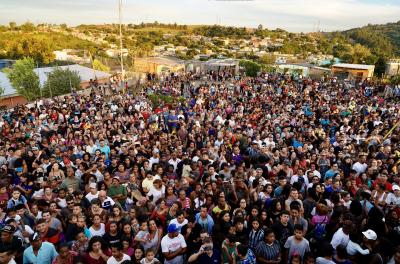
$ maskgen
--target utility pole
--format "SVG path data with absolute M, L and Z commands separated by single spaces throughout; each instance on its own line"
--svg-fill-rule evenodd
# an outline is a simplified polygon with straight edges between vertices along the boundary
M 124 84 L 124 76 L 123 59 L 123 54 L 122 47 L 123 49 L 122 38 L 122 20 L 121 16 L 122 0 L 119 0 L 119 28 L 120 46 L 120 56 L 121 72 L 121 76 L 123 86 Z

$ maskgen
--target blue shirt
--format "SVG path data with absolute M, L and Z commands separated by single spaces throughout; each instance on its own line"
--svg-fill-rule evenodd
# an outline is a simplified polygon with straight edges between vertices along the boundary
M 34 254 L 32 245 L 31 247 L 30 245 L 27 249 L 26 248 L 23 254 L 23 264 L 43 264 L 52 263 L 55 258 L 56 258 L 58 254 L 56 250 L 55 249 L 54 245 L 48 242 L 42 242 L 42 244 L 38 252 L 37 256 Z

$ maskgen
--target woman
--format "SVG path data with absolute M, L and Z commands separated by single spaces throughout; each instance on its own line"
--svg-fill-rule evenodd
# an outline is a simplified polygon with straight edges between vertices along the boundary
M 59 255 L 53 260 L 52 264 L 74 264 L 75 262 L 75 257 L 79 255 L 75 252 L 70 250 L 69 246 L 66 244 L 61 244 L 58 251 Z
M 160 179 L 157 179 L 153 181 L 153 186 L 152 186 L 147 194 L 148 197 L 151 198 L 153 204 L 156 204 L 154 203 L 165 195 L 165 187 Z
M 101 237 L 97 236 L 95 236 L 90 239 L 86 254 L 85 255 L 85 260 L 87 264 L 106 264 L 109 258 L 109 251 L 104 241 Z
M 166 221 L 168 225 L 170 221 L 176 217 L 176 214 L 177 212 L 180 208 L 180 206 L 178 202 L 175 202 L 169 209 L 167 214 L 166 217 Z
M 239 203 L 239 207 L 237 208 L 233 211 L 233 215 L 235 215 L 239 212 L 243 212 L 242 213 L 245 218 L 247 214 L 247 204 L 246 199 L 241 199 Z
M 135 232 L 130 223 L 128 222 L 127 222 L 122 225 L 122 236 L 128 238 L 130 242 L 130 245 L 133 245 L 134 243 Z
M 101 222 L 104 223 L 106 222 L 107 215 L 107 211 L 100 207 L 100 201 L 96 198 L 91 201 L 91 206 L 89 210 L 88 211 L 88 215 L 92 222 L 94 221 L 93 218 L 95 215 L 99 215 L 101 219 Z
M 123 249 L 122 248 L 123 253 L 131 257 L 132 257 L 133 253 L 134 255 L 134 250 L 131 246 L 131 241 L 130 239 L 126 237 L 122 237 L 121 240 L 122 245 Z
M 171 205 L 177 201 L 177 197 L 174 192 L 174 187 L 172 186 L 168 186 L 166 189 L 165 196 L 165 200 L 168 207 L 173 206 Z
M 264 231 L 264 241 L 261 242 L 256 246 L 255 253 L 260 264 L 261 263 L 280 263 L 281 259 L 281 248 L 279 242 L 275 239 L 275 235 L 272 229 L 268 229 Z
M 329 217 L 328 212 L 329 214 L 329 210 L 328 206 L 322 203 L 318 203 L 315 210 L 316 214 L 312 217 L 311 222 L 312 226 L 315 226 L 319 224 L 328 224 L 329 222 Z
M 90 237 L 99 236 L 103 236 L 105 233 L 105 224 L 101 222 L 102 220 L 100 215 L 97 214 L 92 217 L 93 225 L 89 228 L 90 236 Z
M 56 164 L 53 164 L 49 173 L 49 181 L 55 181 L 60 184 L 61 184 L 64 179 L 65 179 L 65 175 L 63 171 L 60 168 L 59 164 L 58 163 L 54 163 Z
M 134 264 L 140 264 L 142 259 L 143 259 L 144 255 L 144 251 L 143 247 L 139 246 L 135 249 L 134 255 L 131 260 Z
M 271 203 L 271 207 L 270 207 L 268 215 L 272 223 L 276 223 L 279 219 L 280 213 L 281 215 L 282 206 L 279 200 L 277 199 L 273 199 Z
M 119 225 L 124 217 L 124 215 L 119 205 L 116 204 L 112 206 L 112 212 L 109 216 L 108 221 L 113 221 L 118 223 Z
M 143 246 L 145 251 L 148 249 L 152 249 L 154 252 L 156 256 L 158 252 L 160 247 L 162 236 L 163 234 L 162 229 L 158 228 L 158 227 L 155 220 L 149 220 L 148 223 L 150 237 L 149 235 L 149 241 L 144 243 Z
M 162 225 L 162 226 L 166 226 L 167 218 L 168 206 L 167 206 L 165 201 L 163 200 L 158 200 L 156 204 L 158 203 L 159 204 L 155 206 L 157 207 L 153 210 L 153 212 L 150 218 L 151 219 L 158 219 L 161 221 Z

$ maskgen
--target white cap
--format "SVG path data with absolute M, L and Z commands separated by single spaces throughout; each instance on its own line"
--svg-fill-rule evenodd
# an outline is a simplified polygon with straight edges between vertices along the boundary
M 393 185 L 392 188 L 393 191 L 398 190 L 400 190 L 400 186 L 396 185 Z
M 372 230 L 370 229 L 366 230 L 368 231 L 362 232 L 365 237 L 369 240 L 376 240 L 377 238 L 377 234 Z

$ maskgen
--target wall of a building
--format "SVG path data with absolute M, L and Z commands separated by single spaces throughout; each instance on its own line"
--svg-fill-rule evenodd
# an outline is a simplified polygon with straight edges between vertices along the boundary
M 18 104 L 21 105 L 21 104 L 25 104 L 28 102 L 24 97 L 17 95 L 16 96 L 12 96 L 0 99 L 0 107 L 7 107 L 5 108 L 13 107 Z
M 332 74 L 334 75 L 338 73 L 348 72 L 349 73 L 349 77 L 355 78 L 360 77 L 362 78 L 362 80 L 372 77 L 373 77 L 373 70 L 352 69 L 348 68 L 338 68 L 332 67 Z

